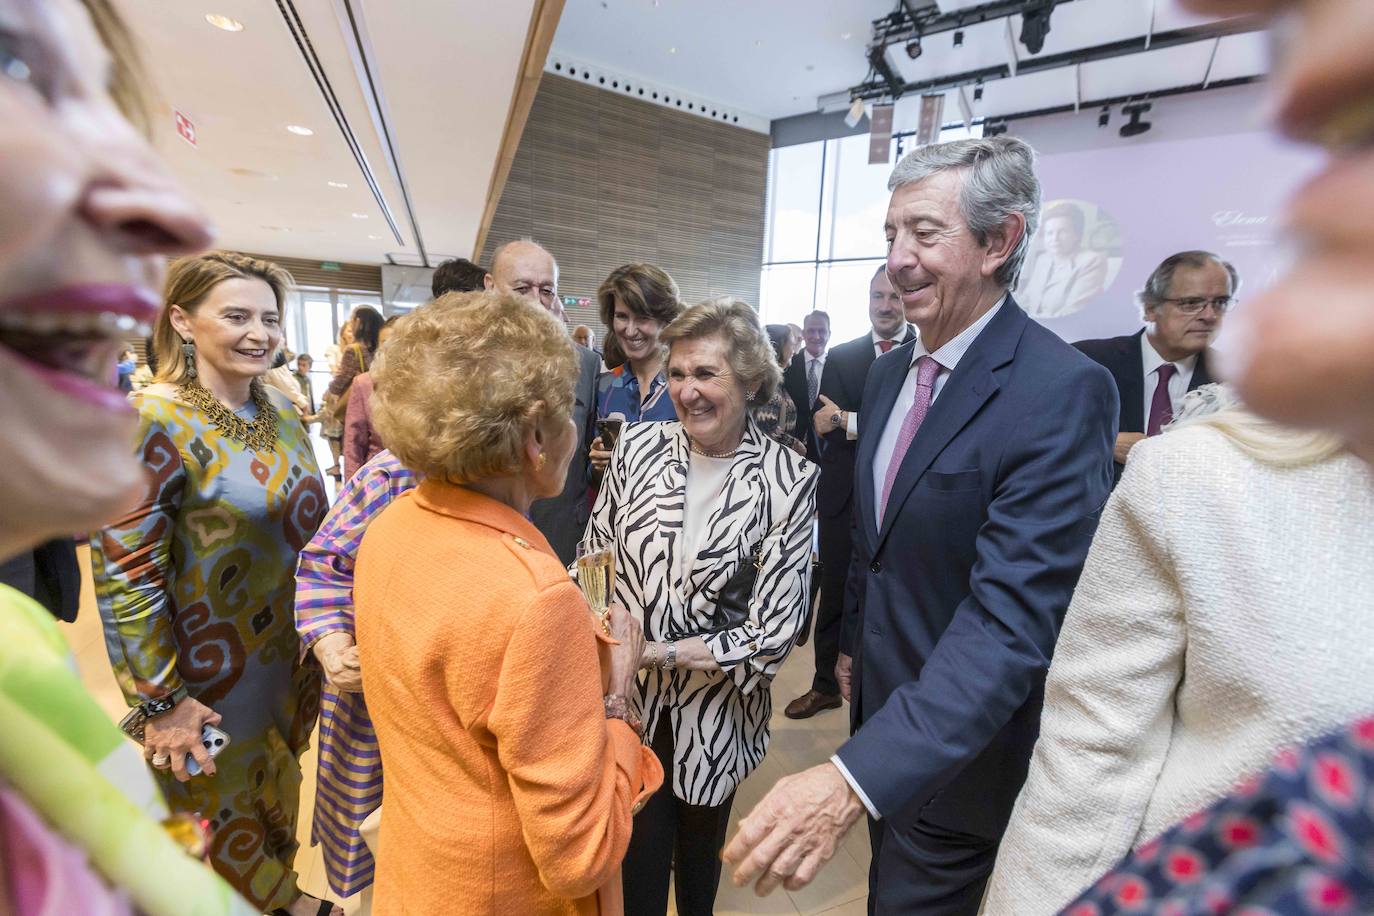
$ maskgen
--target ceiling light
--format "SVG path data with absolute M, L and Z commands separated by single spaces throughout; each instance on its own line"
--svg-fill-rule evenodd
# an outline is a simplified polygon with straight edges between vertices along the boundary
M 848 40 L 852 37 L 850 32 L 844 32 L 839 35 L 842 40 Z
M 244 28 L 242 23 L 230 17 L 219 14 L 206 14 L 205 18 L 208 23 L 217 28 L 229 32 L 241 32 Z
M 917 59 L 922 55 L 923 51 L 919 36 L 910 40 L 905 46 L 905 50 L 908 57 L 913 60 Z
M 370 234 L 366 237 L 371 240 L 381 240 L 384 238 L 382 235 L 374 234 Z
M 1004 122 L 997 122 L 995 123 L 987 123 L 984 128 L 983 137 L 992 137 L 1006 134 L 1009 126 Z
M 292 124 L 287 126 L 286 129 L 293 134 L 300 136 L 310 136 L 315 132 L 310 128 L 304 126 Z
M 982 101 L 984 90 L 981 85 L 976 85 L 973 91 L 973 101 Z
M 327 185 L 332 188 L 345 189 L 349 187 L 347 183 L 335 181 L 329 180 L 331 181 L 327 181 Z
M 351 218 L 362 220 L 368 218 L 368 214 L 356 212 L 351 213 Z
M 1098 127 L 1104 127 L 1108 126 L 1110 119 L 1110 106 L 1104 106 L 1101 111 L 1098 117 Z
M 670 47 L 668 53 L 671 54 L 676 54 L 677 52 L 677 48 L 675 47 Z
M 959 48 L 963 46 L 964 38 L 964 33 L 960 30 L 956 30 L 953 34 L 953 45 L 955 48 Z

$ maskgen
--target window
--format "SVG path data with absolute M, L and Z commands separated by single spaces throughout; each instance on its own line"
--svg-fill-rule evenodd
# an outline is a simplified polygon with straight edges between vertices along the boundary
M 770 157 L 765 255 L 761 279 L 760 312 L 765 322 L 801 324 L 803 316 L 817 307 L 831 314 L 833 345 L 862 335 L 870 328 L 867 315 L 868 284 L 876 268 L 886 260 L 883 226 L 889 195 L 886 184 L 894 164 L 868 165 L 869 136 L 865 134 L 774 149 Z M 981 135 L 981 124 L 969 131 L 960 128 L 943 131 L 942 142 Z

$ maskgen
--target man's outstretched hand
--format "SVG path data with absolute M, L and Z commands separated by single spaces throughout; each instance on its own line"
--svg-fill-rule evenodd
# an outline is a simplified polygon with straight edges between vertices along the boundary
M 733 882 L 738 887 L 754 881 L 758 896 L 768 895 L 780 885 L 789 890 L 798 890 L 810 883 L 823 865 L 833 857 L 841 841 L 865 810 L 861 801 L 834 763 L 828 762 L 779 781 L 740 824 L 739 831 L 723 852 L 722 859 L 733 871 Z

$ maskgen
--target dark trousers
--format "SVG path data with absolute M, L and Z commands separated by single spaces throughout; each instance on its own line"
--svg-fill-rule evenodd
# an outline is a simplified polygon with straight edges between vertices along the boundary
M 664 769 L 666 783 L 634 818 L 632 837 L 622 867 L 626 916 L 663 916 L 667 911 L 669 879 L 673 876 L 677 913 L 681 916 L 711 916 L 721 872 L 720 853 L 724 844 L 734 793 L 722 803 L 714 806 L 691 805 L 676 798 L 671 791 L 672 736 L 666 711 L 661 717 L 651 746 Z
M 998 841 L 952 831 L 918 820 L 915 825 L 896 831 L 888 821 L 875 821 L 870 818 L 868 823 L 873 856 L 870 867 L 868 909 L 869 916 L 974 916 L 978 913 L 997 853 Z
M 852 547 L 850 508 L 852 500 L 846 503 L 846 510 L 834 516 L 818 516 L 819 552 L 821 564 L 820 597 L 817 608 L 814 634 L 816 667 L 812 690 L 828 696 L 839 695 L 839 688 L 834 672 L 839 653 L 843 608 Z

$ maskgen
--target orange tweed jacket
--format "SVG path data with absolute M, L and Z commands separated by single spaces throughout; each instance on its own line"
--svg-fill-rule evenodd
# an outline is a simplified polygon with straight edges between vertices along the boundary
M 464 488 L 428 479 L 392 504 L 372 523 L 361 544 L 355 579 L 356 628 L 366 701 L 376 729 L 384 766 L 384 802 L 377 859 L 375 914 L 618 914 L 621 910 L 620 865 L 629 841 L 633 809 L 663 782 L 660 764 L 627 724 L 604 717 L 606 637 L 540 532 L 512 508 Z

